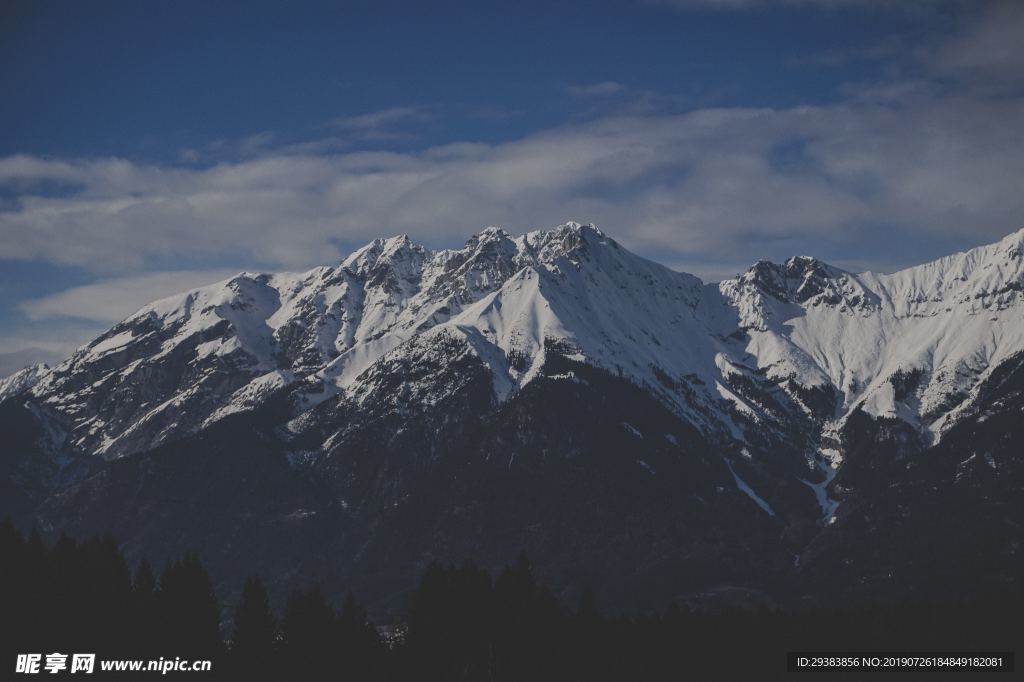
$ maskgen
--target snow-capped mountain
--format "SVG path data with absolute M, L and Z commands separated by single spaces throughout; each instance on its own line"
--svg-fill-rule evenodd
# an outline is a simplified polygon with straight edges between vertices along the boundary
M 252 408 L 277 390 L 294 385 L 304 408 L 340 393 L 358 394 L 358 379 L 369 367 L 421 334 L 457 335 L 487 362 L 492 372 L 496 399 L 504 399 L 534 378 L 544 359 L 544 339 L 558 339 L 579 345 L 589 362 L 653 383 L 655 366 L 677 375 L 708 359 L 708 349 L 661 345 L 658 336 L 706 336 L 693 314 L 703 295 L 701 282 L 630 254 L 592 227 L 571 224 L 515 239 L 493 227 L 472 238 L 462 250 L 431 252 L 402 237 L 374 241 L 351 255 L 339 266 L 283 276 L 243 273 L 230 280 L 148 305 L 79 351 L 39 382 L 33 394 L 69 421 L 73 448 L 110 457 L 130 454 L 191 431 L 231 413 Z
M 403 237 L 373 241 L 338 264 L 296 274 L 248 274 L 147 305 L 52 369 L 27 369 L 0 385 L 11 420 L 33 420 L 39 455 L 56 463 L 33 468 L 24 452 L 11 460 L 12 476 L 67 470 L 22 506 L 49 523 L 86 518 L 96 502 L 140 489 L 142 478 L 162 491 L 175 476 L 159 478 L 131 462 L 166 461 L 176 471 L 200 451 L 227 481 L 250 465 L 243 455 L 225 453 L 227 432 L 254 450 L 269 448 L 277 482 L 296 477 L 283 518 L 312 528 L 316 519 L 335 518 L 335 534 L 322 537 L 352 576 L 357 557 L 394 555 L 395 545 L 373 553 L 383 534 L 406 538 L 413 514 L 432 519 L 433 544 L 409 540 L 411 546 L 470 552 L 492 549 L 485 529 L 500 516 L 511 527 L 549 527 L 564 509 L 527 523 L 521 500 L 580 495 L 579 503 L 660 497 L 687 529 L 670 532 L 653 516 L 653 548 L 669 542 L 652 566 L 679 552 L 670 537 L 718 547 L 705 559 L 713 565 L 734 550 L 728 536 L 772 566 L 800 566 L 821 535 L 867 504 L 886 463 L 868 454 L 893 441 L 889 460 L 903 462 L 939 448 L 946 437 L 1015 404 L 999 389 L 1024 358 L 1024 229 L 994 244 L 892 274 L 849 273 L 809 257 L 758 263 L 737 278 L 710 285 L 637 256 L 591 225 L 569 224 L 516 237 L 489 227 L 459 249 L 432 251 Z M 523 488 L 511 484 L 518 470 L 534 476 L 552 466 L 555 472 Z M 567 519 L 537 540 L 541 545 L 578 529 Z M 591 471 L 573 473 L 577 456 L 594 458 Z M 481 517 L 467 528 L 462 516 L 468 507 Z M 601 416 L 600 424 L 584 420 L 576 408 Z M 706 519 L 704 532 L 691 529 L 693 519 Z M 624 483 L 613 491 L 602 475 Z M 565 471 L 548 458 L 568 458 Z
M 46 373 L 35 367 L 5 381 L 26 387 L 68 427 L 71 448 L 111 458 L 144 450 L 203 427 L 226 415 L 254 408 L 279 390 L 293 389 L 297 414 L 334 395 L 359 396 L 361 378 L 373 364 L 402 350 L 418 336 L 456 338 L 489 367 L 496 401 L 507 399 L 536 377 L 544 363 L 546 342 L 562 344 L 579 361 L 623 375 L 659 395 L 684 418 L 708 433 L 741 434 L 749 423 L 776 422 L 771 409 L 742 393 L 749 380 L 762 380 L 816 419 L 840 424 L 853 409 L 904 419 L 933 443 L 960 417 L 988 373 L 1024 345 L 1022 230 L 995 244 L 889 275 L 848 273 L 805 256 L 777 265 L 761 261 L 739 277 L 714 286 L 633 255 L 594 227 L 572 223 L 514 238 L 493 227 L 471 238 L 462 249 L 432 252 L 401 237 L 373 241 L 337 265 L 298 274 L 241 274 L 229 280 L 148 305 Z

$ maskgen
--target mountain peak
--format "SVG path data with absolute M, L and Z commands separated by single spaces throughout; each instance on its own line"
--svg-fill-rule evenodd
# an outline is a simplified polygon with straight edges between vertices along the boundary
M 475 236 L 473 237 L 481 241 L 485 240 L 510 238 L 509 233 L 499 226 L 488 226 Z
M 0 378 L 0 402 L 31 389 L 37 384 L 42 376 L 51 369 L 48 364 L 42 363 L 38 363 L 33 365 L 26 367 L 4 378 Z
M 385 252 L 394 251 L 399 251 L 409 247 L 413 244 L 408 234 L 400 234 L 384 239 L 383 243 Z
M 413 242 L 406 233 L 384 239 L 376 239 L 352 253 L 342 262 L 342 266 L 360 276 L 367 276 L 370 286 L 385 286 L 392 289 L 400 287 L 400 282 L 405 281 L 417 280 L 421 277 L 424 264 L 433 254 L 426 248 Z
M 526 246 L 535 253 L 540 262 L 551 262 L 558 258 L 584 250 L 589 246 L 611 243 L 600 229 L 591 224 L 583 224 L 571 221 L 548 230 L 539 230 L 528 233 L 523 238 Z
M 812 273 L 821 272 L 829 268 L 827 264 L 814 257 L 806 255 L 797 255 L 791 257 L 785 261 L 784 266 L 788 272 Z
M 1016 259 L 1022 259 L 1024 252 L 1024 228 L 1021 228 L 1004 237 L 998 244 L 1000 250 L 1011 258 Z
M 497 250 L 506 251 L 511 250 L 513 253 L 516 249 L 513 238 L 504 229 L 494 226 L 489 226 L 480 232 L 470 237 L 466 242 L 463 251 L 467 250 L 472 250 L 478 252 L 489 252 Z
M 802 304 L 819 295 L 827 292 L 836 293 L 837 283 L 847 278 L 848 274 L 815 258 L 808 256 L 793 256 L 780 265 L 767 260 L 759 260 L 740 277 L 740 282 L 785 303 L 793 302 Z M 829 302 L 837 302 L 840 297 L 833 295 L 828 295 Z
M 582 237 L 590 236 L 605 237 L 605 234 L 595 225 L 591 223 L 581 223 L 574 221 L 569 221 L 547 231 L 553 233 L 561 235 L 569 234 L 578 235 Z

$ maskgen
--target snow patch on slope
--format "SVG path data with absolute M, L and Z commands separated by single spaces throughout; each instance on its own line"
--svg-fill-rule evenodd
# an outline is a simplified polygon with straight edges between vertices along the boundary
M 768 503 L 764 500 L 742 479 L 735 472 L 732 465 L 727 460 L 723 460 L 726 464 L 734 479 L 736 485 L 739 490 L 745 494 L 764 511 L 770 516 L 775 517 L 775 513 Z

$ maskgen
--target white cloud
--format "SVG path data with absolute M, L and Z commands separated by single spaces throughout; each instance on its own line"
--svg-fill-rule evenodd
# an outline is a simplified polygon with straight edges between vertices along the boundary
M 583 85 L 573 85 L 566 88 L 569 94 L 576 97 L 601 97 L 619 94 L 626 90 L 624 85 L 615 81 L 603 81 L 595 83 Z
M 42 260 L 104 272 L 132 272 L 153 259 L 225 259 L 295 268 L 337 260 L 344 245 L 402 231 L 433 243 L 458 241 L 485 224 L 501 224 L 516 232 L 572 218 L 597 221 L 630 246 L 716 260 L 729 256 L 737 239 L 753 234 L 765 237 L 836 234 L 879 222 L 919 231 L 973 232 L 995 237 L 1016 227 L 1024 214 L 1024 196 L 1015 187 L 1024 173 L 1024 141 L 1018 134 L 1024 103 L 1015 98 L 980 99 L 926 91 L 892 102 L 863 95 L 836 106 L 777 109 L 706 109 L 680 115 L 617 115 L 540 132 L 503 144 L 453 144 L 413 153 L 365 152 L 326 155 L 271 153 L 252 159 L 202 168 L 145 165 L 117 159 L 50 161 L 23 156 L 0 160 L 0 168 L 23 183 L 47 179 L 75 180 L 82 190 L 57 197 L 22 193 L 12 209 L 0 212 L 0 259 Z
M 150 272 L 142 275 L 112 278 L 89 284 L 72 288 L 50 295 L 21 302 L 18 307 L 28 319 L 35 321 L 73 318 L 108 323 L 113 323 L 125 318 L 146 304 L 159 299 L 195 288 L 227 279 L 237 274 L 237 270 L 199 270 Z
M 75 182 L 83 179 L 79 168 L 74 164 L 64 161 L 55 161 L 22 154 L 0 158 L 0 183 L 11 184 L 33 182 L 43 179 L 66 182 Z
M 0 333 L 0 364 L 6 362 L 8 367 L 19 364 L 6 373 L 37 362 L 45 362 L 51 365 L 67 357 L 76 349 L 98 335 L 111 325 L 105 322 L 74 320 L 60 320 L 43 323 L 28 323 L 6 333 Z
M 139 275 L 109 278 L 42 297 L 23 301 L 17 306 L 27 321 L 16 329 L 0 334 L 0 377 L 36 362 L 55 364 L 117 322 L 127 317 L 144 305 L 164 297 L 230 278 L 239 271 L 232 269 L 213 269 L 151 272 Z
M 394 124 L 399 122 L 423 117 L 425 113 L 422 109 L 415 107 L 392 107 L 358 115 L 335 118 L 332 123 L 335 127 L 345 130 L 362 130 L 375 129 Z

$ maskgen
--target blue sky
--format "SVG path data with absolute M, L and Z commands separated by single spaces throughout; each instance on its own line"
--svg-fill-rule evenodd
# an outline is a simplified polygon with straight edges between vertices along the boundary
M 907 15 L 879 17 L 877 12 L 824 13 L 803 11 L 681 12 L 642 2 L 377 2 L 335 3 L 85 2 L 16 4 L 4 30 L 3 91 L 19 93 L 18 107 L 4 107 L 2 153 L 32 153 L 58 156 L 117 155 L 173 162 L 179 149 L 272 132 L 290 140 L 321 136 L 329 120 L 397 107 L 429 108 L 435 115 L 419 122 L 420 145 L 459 140 L 503 141 L 585 115 L 570 88 L 612 82 L 678 99 L 677 109 L 714 105 L 773 106 L 832 101 L 842 80 L 861 78 L 876 65 L 861 60 L 826 69 L 788 63 L 894 36 L 909 24 Z
M 0 372 L 34 358 L 56 359 L 152 298 L 221 279 L 240 269 L 302 269 L 334 260 L 373 237 L 404 233 L 432 246 L 453 246 L 490 223 L 517 233 L 574 219 L 594 222 L 635 251 L 711 280 L 737 273 L 755 260 L 809 253 L 851 269 L 889 270 L 996 239 L 1024 224 L 1024 125 L 1024 7 L 1021 3 L 945 0 L 629 0 L 597 2 L 17 2 L 0 8 L 0 343 Z

